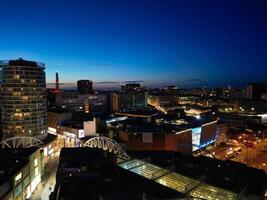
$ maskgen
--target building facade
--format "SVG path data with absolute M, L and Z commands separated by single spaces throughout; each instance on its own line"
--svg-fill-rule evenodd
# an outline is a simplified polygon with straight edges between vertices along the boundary
M 28 200 L 41 182 L 44 172 L 44 166 L 43 153 L 39 148 L 35 147 L 27 148 L 27 150 L 23 149 L 17 149 L 17 151 L 13 151 L 12 149 L 1 149 L 0 154 L 0 161 L 4 164 L 0 165 L 0 169 L 2 173 L 0 176 L 1 180 L 0 185 L 0 199 L 5 200 Z
M 5 138 L 16 136 L 32 136 L 41 139 L 46 138 L 46 91 L 45 68 L 45 64 L 31 61 L 27 61 L 22 59 L 16 60 L 0 61 L 0 92 L 1 114 L 1 120 L 2 128 L 1 126 L 2 137 Z
M 88 80 L 80 80 L 78 81 L 77 82 L 77 87 L 79 94 L 92 94 L 93 92 L 93 88 L 92 84 L 93 85 L 92 81 Z
M 148 94 L 147 93 L 144 89 L 140 87 L 140 84 L 125 84 L 121 86 L 121 91 L 117 94 L 119 95 L 113 95 L 113 107 L 116 108 L 117 106 L 118 110 L 119 110 L 124 112 L 142 110 L 146 108 L 147 108 L 147 98 Z M 117 103 L 117 105 L 114 104 Z
M 246 98 L 249 99 L 255 100 L 259 100 L 261 99 L 261 95 L 267 93 L 267 84 L 265 83 L 249 83 L 246 88 Z

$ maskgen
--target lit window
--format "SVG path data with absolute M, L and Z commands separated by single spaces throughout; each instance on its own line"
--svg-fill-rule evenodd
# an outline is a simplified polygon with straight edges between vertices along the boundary
M 22 173 L 19 173 L 15 178 L 15 182 L 19 181 L 21 179 L 22 175 Z
M 35 175 L 36 177 L 39 173 L 38 167 L 36 167 L 35 170 Z
M 38 160 L 36 158 L 34 161 L 34 166 L 36 167 L 38 164 Z

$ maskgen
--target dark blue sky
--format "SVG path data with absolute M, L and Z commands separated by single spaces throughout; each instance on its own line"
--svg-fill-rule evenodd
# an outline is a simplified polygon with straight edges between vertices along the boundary
M 118 82 L 142 80 L 144 85 L 151 85 L 178 84 L 182 86 L 201 86 L 206 79 L 210 86 L 231 84 L 239 86 L 249 81 L 262 81 L 267 80 L 267 3 L 263 0 L 239 0 L 230 0 L 226 1 L 218 0 L 134 0 L 91 0 L 57 0 L 23 0 L 1 0 L 0 5 L 0 59 L 21 58 L 45 62 L 47 70 L 47 82 L 53 82 L 55 71 L 59 71 L 62 81 L 68 83 L 75 82 L 79 79 L 90 79 L 96 82 L 110 81 Z

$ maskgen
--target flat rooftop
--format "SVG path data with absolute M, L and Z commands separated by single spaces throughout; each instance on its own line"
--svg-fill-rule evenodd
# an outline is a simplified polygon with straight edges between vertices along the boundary
M 170 115 L 161 115 L 156 117 L 155 118 L 155 122 L 147 122 L 146 120 L 136 117 L 138 118 L 129 118 L 125 120 L 121 121 L 113 122 L 109 123 L 114 126 L 120 125 L 122 130 L 123 129 L 127 130 L 129 131 L 142 132 L 179 132 L 187 129 L 196 128 L 208 123 L 215 122 L 217 122 L 216 121 L 215 117 L 208 115 L 201 116 L 200 118 L 193 117 L 189 116 L 179 117 L 174 117 Z

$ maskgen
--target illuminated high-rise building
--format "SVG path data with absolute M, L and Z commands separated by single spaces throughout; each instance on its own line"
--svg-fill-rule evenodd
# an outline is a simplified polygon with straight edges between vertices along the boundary
M 1 116 L 1 134 L 3 138 L 6 138 L 14 136 L 32 136 L 41 139 L 46 138 L 46 95 L 45 66 L 43 63 L 28 61 L 21 59 L 16 60 L 0 61 L 0 94 Z

